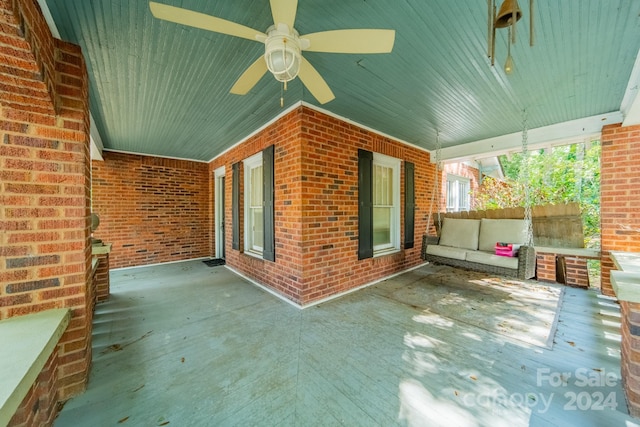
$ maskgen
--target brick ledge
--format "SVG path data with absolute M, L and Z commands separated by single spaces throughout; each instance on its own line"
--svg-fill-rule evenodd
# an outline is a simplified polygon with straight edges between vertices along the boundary
M 3 344 L 0 348 L 0 402 L 0 425 L 7 425 L 27 394 L 43 368 L 49 357 L 53 352 L 66 329 L 70 320 L 70 309 L 53 309 L 33 314 L 14 317 L 0 321 L 0 340 Z

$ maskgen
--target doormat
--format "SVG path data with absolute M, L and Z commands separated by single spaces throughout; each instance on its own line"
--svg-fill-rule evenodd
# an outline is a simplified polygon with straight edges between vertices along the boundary
M 211 259 L 209 260 L 205 260 L 203 261 L 207 266 L 212 267 L 223 265 L 225 264 L 225 260 L 223 259 Z

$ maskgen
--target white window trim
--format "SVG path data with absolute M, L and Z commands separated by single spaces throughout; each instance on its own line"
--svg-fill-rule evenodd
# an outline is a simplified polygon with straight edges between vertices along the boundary
M 393 189 L 393 205 L 391 223 L 391 243 L 382 247 L 378 246 L 374 246 L 374 250 L 373 257 L 377 257 L 386 255 L 400 251 L 400 228 L 401 224 L 400 187 L 400 174 L 401 160 L 396 158 L 377 153 L 373 153 L 373 166 L 378 165 L 392 169 Z
M 222 181 L 221 179 L 225 177 L 225 166 L 217 168 L 214 172 L 214 190 L 215 194 L 214 203 L 214 217 L 215 243 L 215 253 L 217 258 L 221 258 L 219 254 L 224 254 L 225 246 L 224 238 L 222 239 L 219 231 L 225 226 L 222 224 L 223 212 L 225 208 L 225 200 L 220 195 L 225 191 L 221 187 Z
M 251 195 L 249 190 L 251 185 L 251 177 L 250 170 L 256 167 L 262 166 L 262 152 L 259 152 L 243 161 L 244 179 L 244 242 L 245 254 L 262 259 L 262 251 L 259 251 L 253 248 L 251 243 L 249 227 L 251 223 L 250 216 L 250 210 L 249 208 Z

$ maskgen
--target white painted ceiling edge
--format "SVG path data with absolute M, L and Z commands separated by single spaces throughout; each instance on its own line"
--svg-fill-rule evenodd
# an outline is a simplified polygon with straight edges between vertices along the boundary
M 621 123 L 624 119 L 620 111 L 565 122 L 543 127 L 528 130 L 528 149 L 536 149 L 569 144 L 597 139 L 600 137 L 602 126 L 609 124 Z M 449 163 L 492 157 L 522 150 L 522 131 L 490 138 L 461 145 L 443 148 L 441 152 L 441 157 L 444 162 Z M 435 158 L 435 153 L 431 158 Z

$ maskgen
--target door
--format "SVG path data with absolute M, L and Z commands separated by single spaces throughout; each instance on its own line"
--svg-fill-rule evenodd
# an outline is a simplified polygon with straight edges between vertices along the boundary
M 220 202 L 219 206 L 220 218 L 220 222 L 218 231 L 218 235 L 220 236 L 219 242 L 221 243 L 219 245 L 218 258 L 223 259 L 226 257 L 224 252 L 225 246 L 224 244 L 225 240 L 225 211 L 224 207 L 225 193 L 225 178 L 223 175 L 220 179 Z

